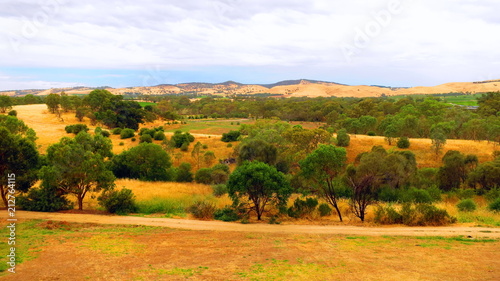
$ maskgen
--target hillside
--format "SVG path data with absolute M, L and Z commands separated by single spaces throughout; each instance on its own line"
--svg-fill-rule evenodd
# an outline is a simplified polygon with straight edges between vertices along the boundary
M 115 94 L 122 95 L 155 95 L 178 94 L 217 95 L 227 96 L 238 95 L 270 94 L 286 97 L 373 97 L 384 95 L 388 96 L 401 95 L 426 94 L 459 93 L 480 93 L 496 91 L 500 91 L 500 84 L 499 80 L 493 80 L 473 82 L 455 82 L 429 87 L 425 87 L 421 86 L 408 88 L 397 88 L 381 86 L 353 85 L 348 85 L 331 82 L 301 79 L 303 80 L 288 80 L 279 82 L 272 84 L 243 84 L 232 81 L 228 81 L 221 83 L 184 83 L 172 85 L 168 84 L 147 87 L 139 86 L 135 87 L 119 88 L 102 87 Z M 74 88 L 43 89 L 8 91 L 0 92 L 0 94 L 12 96 L 23 96 L 28 94 L 41 95 L 46 95 L 63 91 L 70 95 L 87 94 L 95 88 L 87 87 L 76 87 Z

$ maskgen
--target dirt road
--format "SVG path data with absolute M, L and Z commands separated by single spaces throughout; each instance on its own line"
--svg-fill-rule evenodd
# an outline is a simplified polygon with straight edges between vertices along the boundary
M 15 215 L 20 219 L 40 219 L 73 222 L 86 223 L 157 226 L 181 229 L 224 231 L 274 233 L 332 234 L 378 236 L 384 235 L 401 236 L 469 236 L 472 238 L 481 237 L 500 238 L 500 228 L 472 227 L 466 227 L 462 226 L 454 227 L 372 227 L 346 226 L 329 226 L 307 225 L 282 225 L 230 223 L 218 221 L 205 221 L 178 219 L 133 217 L 127 216 L 113 216 L 85 214 L 49 213 L 18 211 Z

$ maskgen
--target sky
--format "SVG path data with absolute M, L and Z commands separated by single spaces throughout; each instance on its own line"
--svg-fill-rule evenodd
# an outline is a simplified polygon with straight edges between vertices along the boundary
M 207 82 L 216 83 L 230 80 L 250 84 L 264 84 L 293 79 L 310 79 L 335 82 L 352 85 L 419 86 L 431 86 L 449 82 L 465 82 L 500 79 L 500 1 L 494 0 L 270 0 L 120 0 L 80 0 L 2 0 L 0 4 L 0 90 L 41 89 L 56 87 L 91 86 L 131 87 L 190 82 Z

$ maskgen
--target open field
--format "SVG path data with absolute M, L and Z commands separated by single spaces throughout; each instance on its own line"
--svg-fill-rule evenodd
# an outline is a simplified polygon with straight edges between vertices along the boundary
M 499 274 L 500 244 L 499 239 L 431 236 L 415 236 L 411 237 L 331 234 L 269 233 L 220 231 L 183 230 L 160 227 L 112 225 L 34 220 L 18 223 L 18 245 L 19 263 L 16 268 L 16 274 L 2 273 L 0 280 L 220 280 L 427 280 L 496 280 Z M 6 227 L 1 227 L 2 238 L 6 235 Z M 6 248 L 6 243 L 1 243 L 1 247 Z
M 66 113 L 62 115 L 63 120 L 58 120 L 56 116 L 48 113 L 46 105 L 32 105 L 14 106 L 19 118 L 36 131 L 38 138 L 37 143 L 42 154 L 49 145 L 58 141 L 61 137 L 73 135 L 64 132 L 64 127 L 71 124 L 81 123 L 74 117 L 74 113 Z M 227 143 L 221 143 L 219 135 L 225 132 L 239 129 L 237 122 L 247 122 L 251 124 L 251 120 L 244 121 L 230 120 L 198 121 L 193 120 L 184 125 L 165 125 L 165 122 L 157 121 L 152 124 L 145 124 L 144 127 L 151 127 L 163 125 L 167 131 L 184 130 L 195 134 L 196 140 L 208 145 L 208 150 L 213 151 L 218 159 L 229 158 L 234 149 L 227 147 Z M 441 155 L 437 157 L 431 152 L 431 139 L 411 139 L 410 150 L 415 153 L 419 167 L 439 167 L 441 163 L 441 157 L 449 150 L 457 150 L 466 154 L 476 154 L 481 162 L 493 160 L 492 153 L 499 148 L 486 141 L 454 140 L 448 140 Z M 347 149 L 349 162 L 352 162 L 359 153 L 369 151 L 375 145 L 381 145 L 385 148 L 399 150 L 394 146 L 389 146 L 383 137 L 377 136 L 351 135 L 351 144 Z M 116 134 L 110 137 L 113 143 L 113 152 L 118 153 L 137 145 L 138 141 L 134 142 L 130 139 L 121 140 Z M 189 162 L 196 168 L 194 161 L 191 156 L 190 151 L 186 152 L 175 151 L 182 154 L 179 159 L 173 159 L 175 164 Z M 306 128 L 314 128 L 319 124 L 308 122 L 302 123 L 294 122 L 292 124 L 301 124 Z M 96 126 L 90 126 L 87 118 L 83 122 L 93 131 Z M 234 147 L 238 143 L 232 143 Z

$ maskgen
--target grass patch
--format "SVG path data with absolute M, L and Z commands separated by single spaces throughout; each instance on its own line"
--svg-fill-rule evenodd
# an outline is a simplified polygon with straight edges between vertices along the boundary
M 305 280 L 309 279 L 316 280 L 326 280 L 329 275 L 330 274 L 336 271 L 338 272 L 339 267 L 344 265 L 333 267 L 329 267 L 325 265 L 314 263 L 306 263 L 300 258 L 295 264 L 287 260 L 280 260 L 272 259 L 271 262 L 265 263 L 256 263 L 247 271 L 235 273 L 241 278 L 245 278 L 251 280 Z
M 158 275 L 172 275 L 181 276 L 185 278 L 188 278 L 197 275 L 204 273 L 202 272 L 208 269 L 208 267 L 204 267 L 200 266 L 196 268 L 182 268 L 176 267 L 172 269 L 168 270 L 162 269 L 155 269 Z
M 188 206 L 184 202 L 178 199 L 153 198 L 148 200 L 140 201 L 137 202 L 138 212 L 144 214 L 163 213 L 168 215 L 181 216 L 185 216 L 186 214 L 185 208 Z
M 144 106 L 150 105 L 155 106 L 156 104 L 157 103 L 149 102 L 138 102 L 141 107 L 146 107 Z

